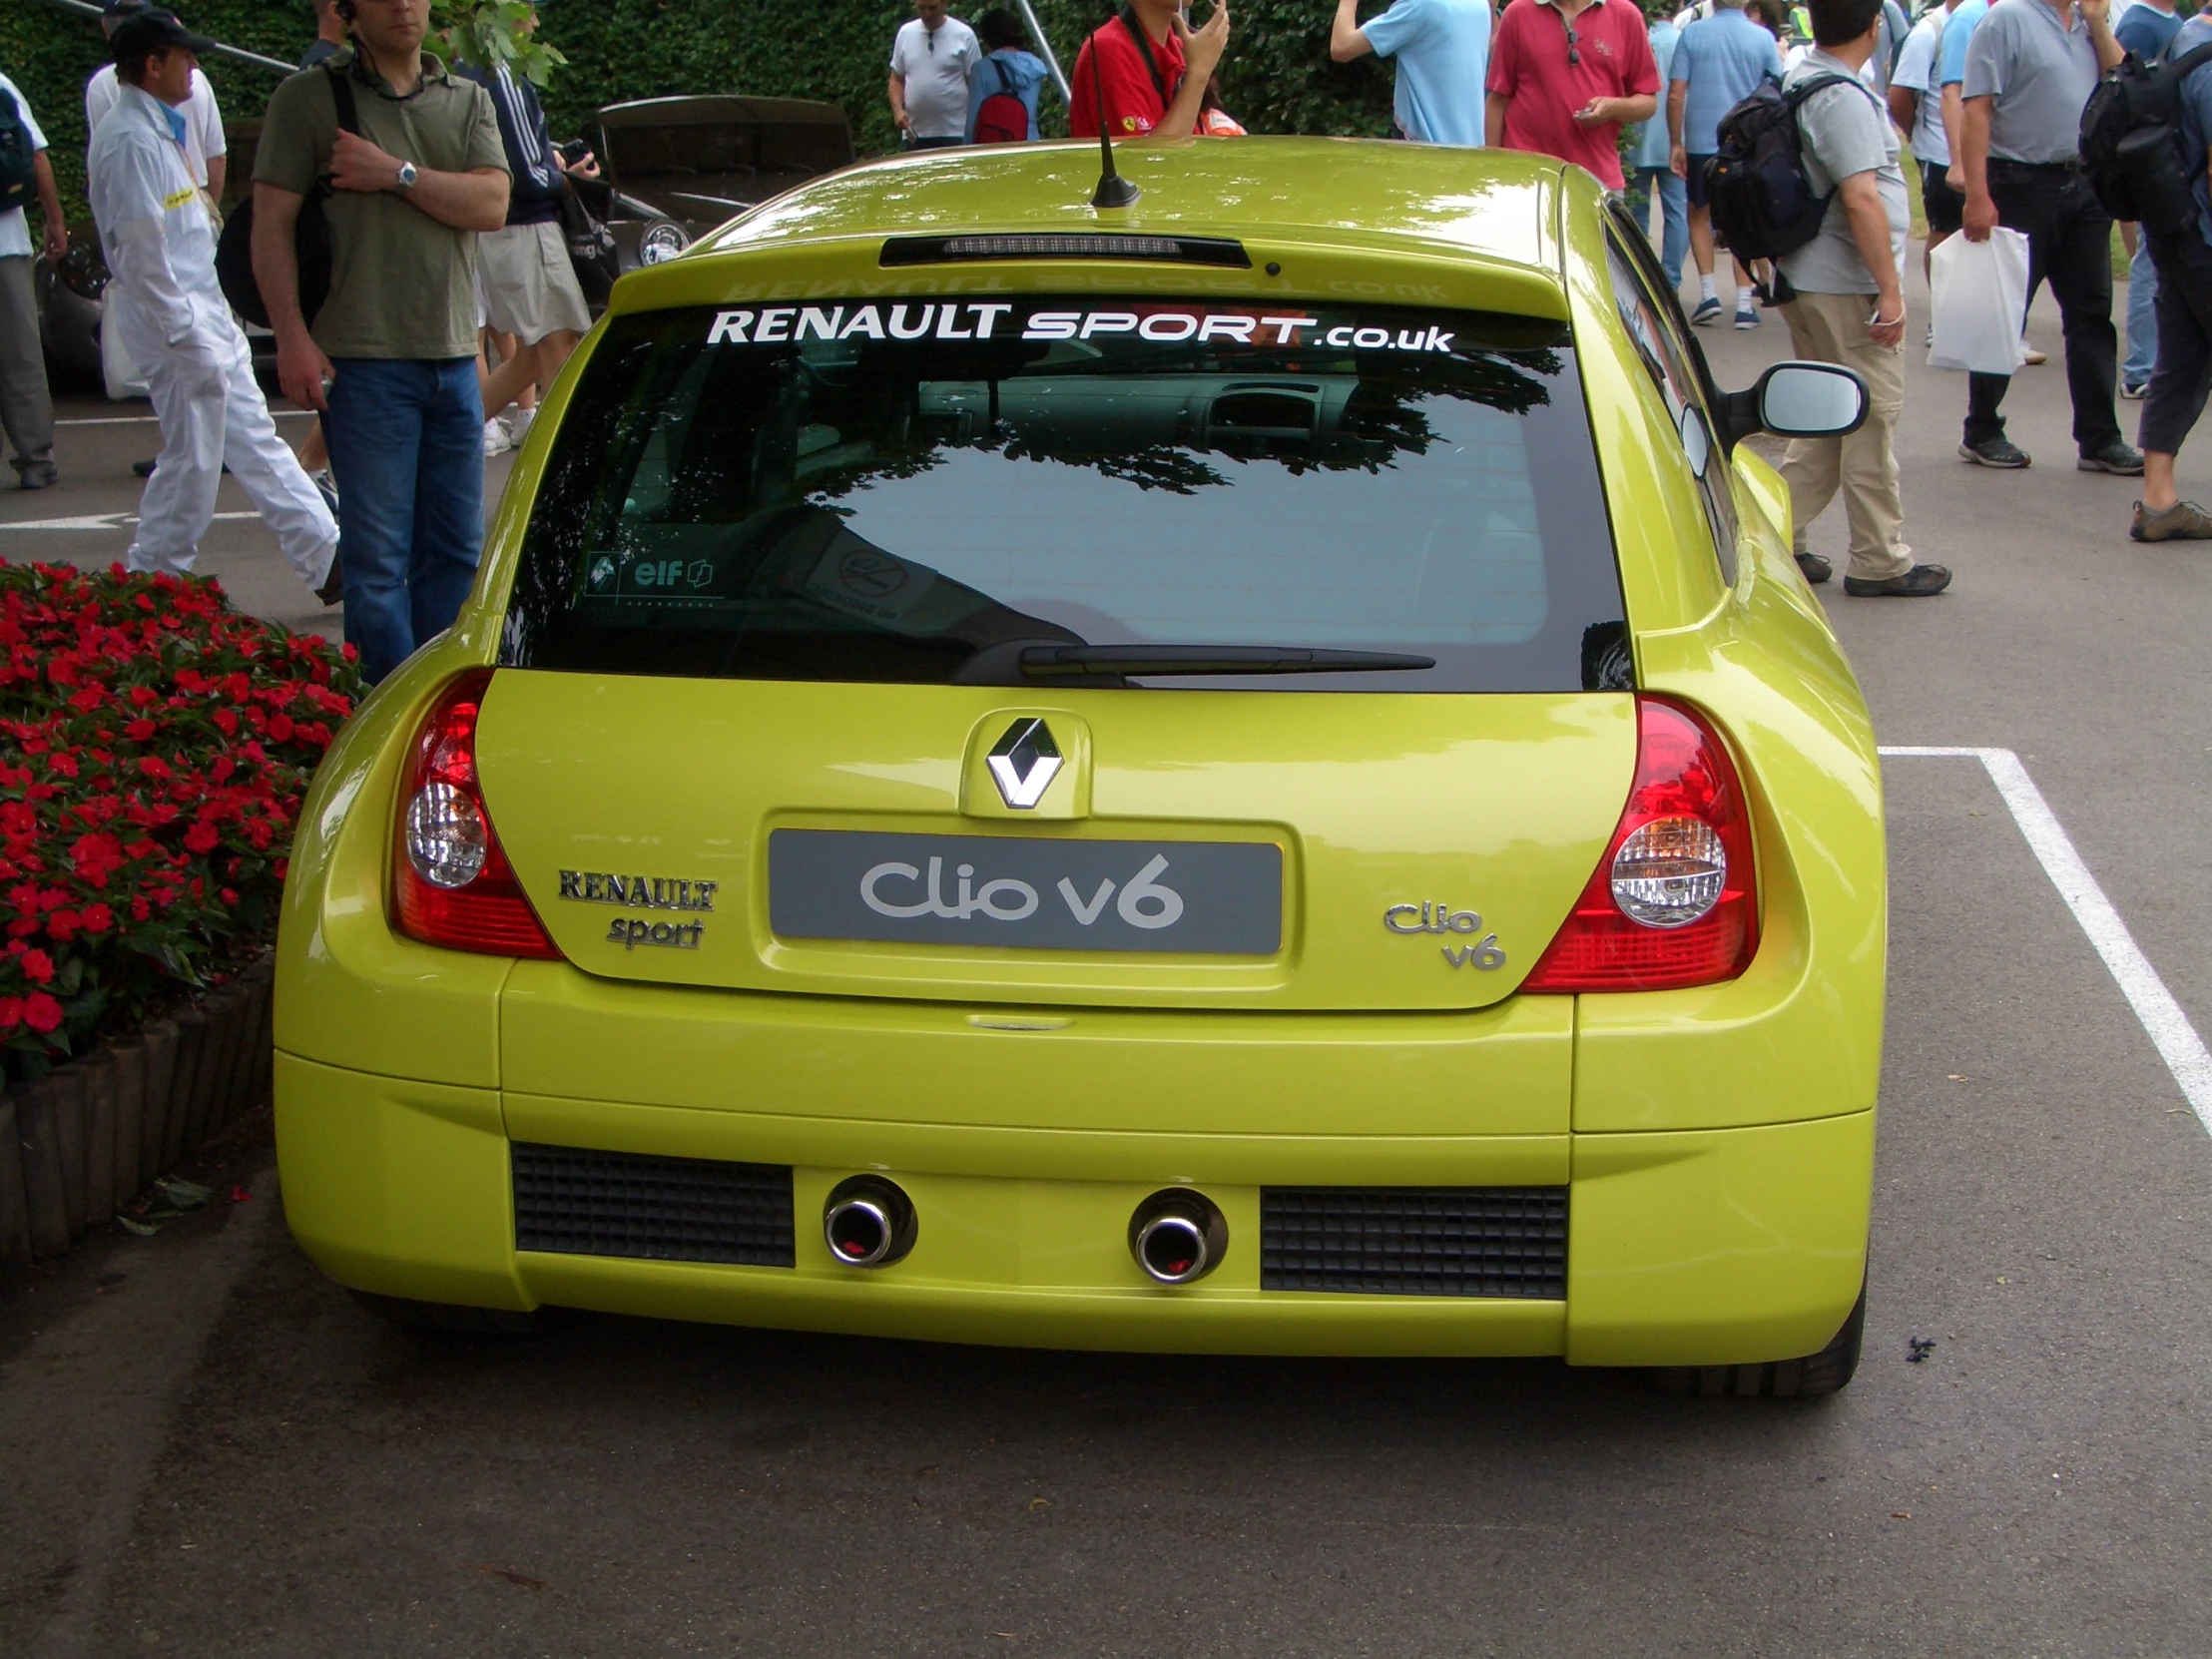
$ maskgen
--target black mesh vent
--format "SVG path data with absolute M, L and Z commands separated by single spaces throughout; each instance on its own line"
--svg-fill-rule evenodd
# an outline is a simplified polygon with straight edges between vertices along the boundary
M 512 1148 L 516 1246 L 525 1251 L 692 1262 L 791 1267 L 796 1263 L 791 1167 L 616 1153 L 517 1143 Z
M 1231 239 L 1074 232 L 1025 234 L 977 234 L 943 237 L 907 237 L 887 239 L 879 254 L 879 266 L 886 268 L 954 263 L 1051 260 L 1156 262 L 1250 270 L 1251 260 L 1241 244 Z
M 1261 1286 L 1263 1290 L 1535 1299 L 1564 1299 L 1567 1226 L 1567 1188 L 1265 1188 L 1262 1193 Z

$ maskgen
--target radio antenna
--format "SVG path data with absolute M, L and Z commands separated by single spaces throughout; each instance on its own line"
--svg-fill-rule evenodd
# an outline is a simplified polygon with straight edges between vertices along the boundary
M 1093 73 L 1095 107 L 1098 114 L 1102 175 L 1090 204 L 1095 209 L 1121 209 L 1129 207 L 1139 199 L 1142 190 L 1118 173 L 1111 148 L 1098 52 L 1094 47 L 1091 53 Z

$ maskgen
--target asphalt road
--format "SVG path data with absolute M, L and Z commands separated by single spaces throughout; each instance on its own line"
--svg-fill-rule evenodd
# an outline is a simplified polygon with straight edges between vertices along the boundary
M 1221 1361 L 966 1350 L 596 1319 L 523 1347 L 426 1346 L 379 1327 L 305 1264 L 283 1234 L 265 1138 L 244 1131 L 205 1172 L 255 1195 L 148 1240 L 110 1238 L 0 1303 L 0 1652 L 25 1655 L 1192 1654 L 2201 1655 L 2212 1642 L 2212 1142 L 1981 768 L 1969 759 L 1892 760 L 1893 973 L 1866 1361 L 1851 1390 L 1825 1403 L 1685 1402 L 1559 1365 Z M 2030 332 L 2055 360 L 2020 375 L 2009 408 L 2034 470 L 1996 475 L 1954 460 L 1962 379 L 1914 369 L 1905 421 L 1906 491 L 1915 547 L 1959 573 L 1938 601 L 1863 601 L 1825 590 L 1889 744 L 2012 749 L 2195 1030 L 2212 1029 L 2212 718 L 2202 640 L 2212 609 L 2212 547 L 2137 548 L 2124 537 L 2131 482 L 2073 471 L 2056 325 L 2045 301 Z M 68 427 L 60 492 L 0 496 L 0 521 L 130 510 L 129 458 L 152 447 L 151 427 Z M 226 521 L 206 557 L 249 605 L 296 625 L 328 626 L 254 523 Z M 124 533 L 0 530 L 0 556 L 115 557 Z M 1777 325 L 1707 337 L 1723 382 L 1742 383 L 1786 342 Z M 2182 460 L 2185 491 L 2212 502 L 2212 432 Z M 1814 539 L 1842 559 L 1840 509 Z

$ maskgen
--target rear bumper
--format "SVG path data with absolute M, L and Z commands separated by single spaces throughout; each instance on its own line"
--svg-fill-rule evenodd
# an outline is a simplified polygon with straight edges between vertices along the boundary
M 289 1225 L 308 1255 L 338 1283 L 386 1295 L 511 1310 L 551 1304 L 668 1318 L 1011 1346 L 1276 1354 L 1557 1356 L 1585 1365 L 1713 1365 L 1793 1358 L 1820 1350 L 1847 1316 L 1862 1284 L 1875 1137 L 1872 1111 L 1760 1127 L 1651 1133 L 1486 1135 L 1174 1134 L 905 1123 L 618 1104 L 422 1083 L 328 1066 L 278 1052 L 276 1085 L 280 1170 Z M 1303 1186 L 1567 1186 L 1569 1190 L 1567 1295 L 1555 1301 L 1262 1291 L 1257 1248 L 1262 1187 Z M 713 1266 L 516 1250 L 509 1141 L 793 1166 L 795 1267 Z M 1173 1183 L 1199 1186 L 1228 1217 L 1232 1243 L 1220 1269 L 1194 1286 L 1163 1290 L 1143 1279 L 1126 1251 L 1126 1220 L 1144 1195 Z M 846 1174 L 886 1166 L 913 1199 L 921 1221 L 914 1252 L 892 1268 L 863 1274 L 830 1261 L 817 1232 L 824 1196 Z

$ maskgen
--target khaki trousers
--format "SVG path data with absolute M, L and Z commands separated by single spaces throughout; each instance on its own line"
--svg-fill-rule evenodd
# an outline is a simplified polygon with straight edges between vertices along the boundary
M 35 298 L 31 257 L 9 256 L 0 258 L 0 424 L 14 450 L 13 464 L 21 474 L 47 477 L 53 473 L 54 428 Z
M 1782 307 L 1798 358 L 1841 364 L 1857 371 L 1867 384 L 1870 404 L 1867 420 L 1858 430 L 1843 438 L 1793 439 L 1788 443 L 1780 470 L 1791 492 L 1795 552 L 1805 552 L 1807 528 L 1842 490 L 1849 527 L 1849 575 L 1877 581 L 1901 574 L 1913 566 L 1912 550 L 1902 538 L 1902 493 L 1894 440 L 1904 392 L 1903 347 L 1882 347 L 1869 338 L 1867 323 L 1877 304 L 1874 295 L 1802 293 Z

